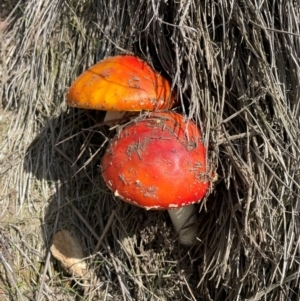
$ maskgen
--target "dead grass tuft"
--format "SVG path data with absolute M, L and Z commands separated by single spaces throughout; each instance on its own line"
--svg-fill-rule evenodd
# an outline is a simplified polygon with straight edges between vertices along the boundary
M 299 242 L 300 176 L 299 172 L 300 80 L 300 8 L 295 1 L 144 1 L 38 1 L 28 0 L 11 7 L 8 2 L 5 15 L 1 15 L 1 50 L 0 91 L 3 108 L 0 124 L 0 300 L 212 300 L 216 301 L 251 300 L 299 300 Z M 181 103 L 180 110 L 198 123 L 204 134 L 211 162 L 216 166 L 219 179 L 207 200 L 199 205 L 198 240 L 190 249 L 179 246 L 166 212 L 149 212 L 124 204 L 110 193 L 101 179 L 98 166 L 106 144 L 115 133 L 101 123 L 104 113 L 65 108 L 65 94 L 72 81 L 85 69 L 106 56 L 132 52 L 146 60 L 172 81 Z M 84 284 L 79 276 L 67 277 L 49 254 L 53 236 L 61 228 L 79 236 L 90 274 L 88 281 Z

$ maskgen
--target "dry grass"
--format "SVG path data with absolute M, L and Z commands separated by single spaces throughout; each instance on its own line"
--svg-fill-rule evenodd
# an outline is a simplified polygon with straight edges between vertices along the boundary
M 1 114 L 0 169 L 0 300 L 212 300 L 216 301 L 299 300 L 300 241 L 299 237 L 300 181 L 299 161 L 300 157 L 300 85 L 300 8 L 296 1 L 196 1 L 107 1 L 29 1 L 20 1 L 13 7 L 6 7 L 12 14 L 1 18 L 5 28 L 1 33 L 1 95 L 3 110 Z M 171 79 L 178 92 L 182 112 L 197 121 L 203 131 L 210 150 L 210 160 L 216 165 L 219 179 L 204 205 L 199 205 L 198 240 L 189 250 L 179 245 L 166 212 L 149 212 L 124 204 L 109 192 L 100 177 L 98 166 L 107 142 L 115 134 L 101 123 L 104 113 L 65 108 L 64 96 L 71 82 L 85 69 L 104 57 L 125 52 L 134 53 L 149 61 L 158 70 Z M 59 229 L 69 230 L 83 244 L 90 274 L 87 282 L 66 276 L 49 253 L 53 235 Z

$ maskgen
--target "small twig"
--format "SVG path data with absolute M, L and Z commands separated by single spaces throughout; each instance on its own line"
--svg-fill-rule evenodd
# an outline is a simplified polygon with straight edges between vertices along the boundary
M 251 20 L 249 20 L 249 22 L 258 27 L 262 29 L 271 31 L 284 34 L 288 35 L 292 35 L 295 36 L 300 37 L 300 34 L 295 33 L 287 31 L 281 30 L 276 29 L 262 26 L 256 23 Z
M 98 242 L 94 250 L 94 252 L 98 252 L 100 247 L 103 243 L 103 241 L 112 223 L 115 216 L 115 210 L 113 210 L 105 227 L 99 239 L 98 238 Z
M 77 209 L 67 197 L 67 199 L 74 212 L 80 219 L 85 225 L 97 240 L 99 240 L 100 237 L 98 235 L 91 226 L 88 222 Z
M 299 272 L 296 272 L 291 275 L 285 278 L 282 282 L 278 282 L 274 284 L 267 287 L 263 290 L 256 292 L 254 297 L 247 299 L 247 301 L 254 301 L 259 300 L 264 296 L 265 296 L 270 293 L 270 292 L 276 288 L 281 286 L 286 283 L 295 279 L 299 276 Z
M 12 274 L 13 272 L 12 268 L 10 267 L 8 263 L 7 263 L 2 255 L 1 251 L 0 254 L 0 263 L 1 261 L 5 269 L 7 274 L 14 286 L 19 296 L 22 301 L 24 300 L 20 291 L 19 291 L 17 283 L 16 283 Z
M 183 279 L 188 290 L 193 300 L 193 301 L 197 301 L 197 300 L 194 295 L 185 277 L 183 277 Z
M 50 248 L 48 248 L 47 254 L 45 262 L 45 265 L 43 273 L 41 277 L 41 281 L 40 286 L 37 297 L 37 301 L 41 299 L 42 295 L 43 288 L 47 271 L 49 266 L 51 255 Z M 53 228 L 53 233 L 55 233 L 57 228 L 59 218 L 60 214 L 60 212 L 58 209 L 56 216 Z M 61 185 L 58 185 L 57 190 L 58 195 L 57 196 L 57 204 L 59 208 L 60 206 L 60 193 Z
M 126 294 L 130 301 L 131 300 L 133 299 L 131 297 L 129 291 L 127 287 L 122 280 L 123 277 L 121 277 L 121 271 L 117 265 L 113 255 L 111 251 L 110 252 L 110 248 L 107 244 L 107 249 L 110 257 L 112 261 L 114 268 L 116 272 L 117 277 L 121 288 L 123 300 L 126 301 Z

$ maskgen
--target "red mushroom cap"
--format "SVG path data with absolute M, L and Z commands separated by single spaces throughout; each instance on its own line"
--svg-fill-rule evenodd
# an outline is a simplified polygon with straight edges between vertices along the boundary
M 111 111 L 126 111 L 159 110 L 168 109 L 174 106 L 175 102 L 174 92 L 172 93 L 170 82 L 162 76 L 144 61 L 135 56 L 129 55 L 121 56 L 110 57 L 103 60 L 94 65 L 80 75 L 71 86 L 67 94 L 67 104 L 70 106 L 87 109 Z
M 206 149 L 202 141 L 201 133 L 195 124 L 191 121 L 186 122 L 181 114 L 173 113 L 152 113 L 149 117 L 128 126 L 121 131 L 111 142 L 102 160 L 101 169 L 102 175 L 109 188 L 119 197 L 129 203 L 148 209 L 168 209 L 177 208 L 199 202 L 206 194 L 210 185 L 210 179 L 207 174 L 206 159 Z

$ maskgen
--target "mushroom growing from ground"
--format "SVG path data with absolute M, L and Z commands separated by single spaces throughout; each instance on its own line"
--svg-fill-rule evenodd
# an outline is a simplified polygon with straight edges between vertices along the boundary
M 188 220 L 194 212 L 194 204 L 202 200 L 209 189 L 211 180 L 207 170 L 206 157 L 206 149 L 202 141 L 202 134 L 193 121 L 185 121 L 181 114 L 156 112 L 145 118 L 135 122 L 126 127 L 111 141 L 101 162 L 101 171 L 105 182 L 115 195 L 126 202 L 148 209 L 167 209 L 173 222 L 174 227 L 179 233 L 179 239 L 182 244 L 191 245 L 195 239 L 197 232 L 194 226 L 187 229 L 181 229 L 188 223 L 196 220 Z
M 162 110 L 166 110 L 172 107 L 175 103 L 175 98 L 172 92 L 170 82 L 153 69 L 152 67 L 138 57 L 130 55 L 125 55 L 106 58 L 91 67 L 79 76 L 71 86 L 67 94 L 67 103 L 69 106 L 87 109 L 101 110 L 108 111 L 105 121 L 121 118 L 120 111 Z

